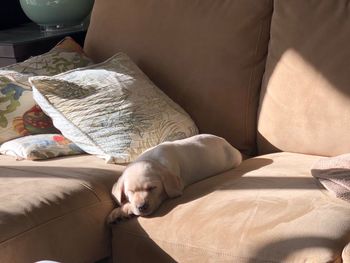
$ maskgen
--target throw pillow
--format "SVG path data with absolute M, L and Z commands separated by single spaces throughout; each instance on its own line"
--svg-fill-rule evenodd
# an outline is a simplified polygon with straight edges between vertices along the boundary
M 82 48 L 74 39 L 70 37 L 66 37 L 61 41 L 53 48 L 48 52 L 41 55 L 35 56 L 28 59 L 22 62 L 14 64 L 1 68 L 3 70 L 8 70 L 15 71 L 19 73 L 33 75 L 54 75 L 73 69 L 87 66 L 93 62 L 87 57 Z
M 72 69 L 92 64 L 92 62 L 83 52 L 81 47 L 71 38 L 66 38 L 50 51 L 42 55 L 31 58 L 23 62 L 8 66 L 0 69 L 0 144 L 14 138 L 31 134 L 50 133 L 55 133 L 59 132 L 53 126 L 50 118 L 44 114 L 40 108 L 36 104 L 32 96 L 31 86 L 28 82 L 28 77 L 36 75 L 54 75 Z
M 22 159 L 35 160 L 47 159 L 62 156 L 81 154 L 84 153 L 79 147 L 69 140 L 59 134 L 42 134 L 36 135 L 26 136 L 5 142 L 0 147 L 0 154 L 8 155 L 13 156 L 20 160 Z
M 147 149 L 165 141 L 180 139 L 194 135 L 198 133 L 197 127 L 187 113 L 155 86 L 127 55 L 119 53 L 105 62 L 82 69 L 74 70 L 51 77 L 31 77 L 29 81 L 32 85 L 34 98 L 37 102 L 52 119 L 55 125 L 62 133 L 66 137 L 74 142 L 85 151 L 105 158 L 108 162 L 121 163 L 131 162 L 140 154 Z

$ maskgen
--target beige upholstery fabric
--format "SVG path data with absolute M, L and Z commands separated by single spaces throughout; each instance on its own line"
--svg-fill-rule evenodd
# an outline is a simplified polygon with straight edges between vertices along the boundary
M 110 231 L 104 221 L 113 206 L 110 194 L 111 187 L 124 167 L 113 165 L 108 165 L 102 160 L 92 156 L 83 155 L 74 157 L 67 157 L 60 159 L 53 159 L 46 161 L 15 161 L 13 157 L 0 156 L 0 262 L 19 263 L 33 262 L 38 260 L 49 259 L 67 263 L 93 262 L 110 254 Z
M 188 112 L 197 125 L 201 133 L 212 133 L 224 137 L 235 146 L 246 153 L 252 153 L 256 146 L 256 118 L 262 75 L 264 70 L 269 34 L 269 26 L 272 10 L 272 0 L 234 0 L 226 1 L 208 0 L 194 1 L 182 0 L 174 1 L 152 0 L 96 0 L 84 48 L 88 55 L 96 61 L 102 61 L 121 51 L 129 55 L 154 83 Z
M 350 152 L 350 137 L 348 132 L 350 128 L 350 98 L 349 71 L 350 51 L 349 47 L 350 35 L 350 6 L 348 0 L 329 1 L 325 0 L 295 0 L 291 1 L 274 1 L 274 12 L 271 27 L 271 39 L 266 69 L 262 89 L 258 128 L 258 141 L 260 153 L 268 153 L 278 150 L 329 156 Z
M 278 153 L 246 160 L 236 169 L 190 186 L 181 197 L 165 202 L 152 218 L 139 218 L 118 224 L 113 229 L 113 253 L 115 262 L 137 262 L 141 254 L 144 262 L 310 262 L 341 262 L 342 252 L 345 259 L 349 259 L 349 252 L 344 249 L 350 241 L 350 206 L 347 202 L 331 197 L 310 173 L 310 168 L 319 157 L 306 155 L 287 153 Z

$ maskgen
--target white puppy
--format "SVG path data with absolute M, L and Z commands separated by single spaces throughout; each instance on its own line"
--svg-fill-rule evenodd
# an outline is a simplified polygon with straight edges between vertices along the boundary
M 120 206 L 112 211 L 107 219 L 108 223 L 113 223 L 129 217 L 133 215 L 145 216 L 150 214 L 157 209 L 163 200 L 181 195 L 184 188 L 188 185 L 208 177 L 228 170 L 238 166 L 242 162 L 242 157 L 239 151 L 232 146 L 223 138 L 207 134 L 202 134 L 188 138 L 171 142 L 164 142 L 144 152 L 132 163 L 127 166 L 125 170 L 112 189 L 112 194 L 115 198 Z

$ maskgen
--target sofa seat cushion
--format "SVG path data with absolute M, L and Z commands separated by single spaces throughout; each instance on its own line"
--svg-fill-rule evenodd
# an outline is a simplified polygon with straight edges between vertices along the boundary
M 144 262 L 313 262 L 340 262 L 343 254 L 344 260 L 348 256 L 345 248 L 350 240 L 350 204 L 332 196 L 310 175 L 310 167 L 320 157 L 316 156 L 288 153 L 276 153 L 246 160 L 238 168 L 189 186 L 181 197 L 167 201 L 161 207 L 151 218 L 136 218 L 116 225 L 113 229 L 113 253 L 115 262 L 137 262 L 141 254 Z
M 76 156 L 37 162 L 31 161 L 17 161 L 12 157 L 0 156 L 0 262 L 34 262 L 38 260 L 49 259 L 64 262 L 93 262 L 110 254 L 110 231 L 104 222 L 113 205 L 110 193 L 113 184 L 123 168 L 123 166 L 109 165 L 99 158 L 87 155 Z

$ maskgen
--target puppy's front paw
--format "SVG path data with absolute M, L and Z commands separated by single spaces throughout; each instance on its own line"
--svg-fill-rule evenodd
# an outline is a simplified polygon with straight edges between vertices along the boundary
M 107 223 L 110 225 L 115 224 L 117 223 L 125 220 L 131 218 L 132 214 L 126 213 L 125 210 L 120 207 L 118 207 L 111 211 L 111 212 L 107 218 Z

